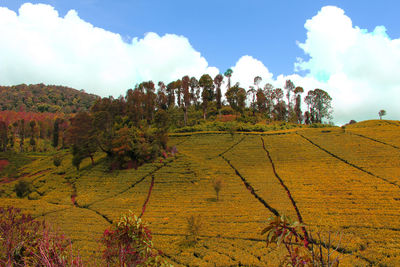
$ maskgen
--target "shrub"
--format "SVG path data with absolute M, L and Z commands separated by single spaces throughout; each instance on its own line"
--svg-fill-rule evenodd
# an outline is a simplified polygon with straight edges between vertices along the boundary
M 310 237 L 300 233 L 304 232 L 305 227 L 306 226 L 296 221 L 294 222 L 289 218 L 283 215 L 270 218 L 268 226 L 262 230 L 261 235 L 266 235 L 267 245 L 274 243 L 278 245 L 278 246 L 282 244 L 286 247 L 287 254 L 284 260 L 285 266 L 325 266 L 330 267 L 339 265 L 339 258 L 336 253 L 339 248 L 340 240 L 335 248 L 332 244 L 331 234 L 329 233 L 328 243 L 322 242 L 321 232 L 316 233 L 319 240 L 315 241 L 310 233 Z
M 161 256 L 161 252 L 154 249 L 152 239 L 151 233 L 146 224 L 138 217 L 130 211 L 128 215 L 122 215 L 118 221 L 113 224 L 110 228 L 105 230 L 102 238 L 102 242 L 105 246 L 105 250 L 103 252 L 103 257 L 108 265 L 129 266 L 164 266 L 168 265 L 165 260 Z
M 16 193 L 17 197 L 22 198 L 30 194 L 32 190 L 31 184 L 29 182 L 22 180 L 21 180 L 15 185 L 14 190 Z
M 220 110 L 222 115 L 231 115 L 235 114 L 235 111 L 229 106 L 225 106 L 220 109 L 222 110 Z
M 20 209 L 10 207 L 6 208 L 0 208 L 0 266 L 61 266 L 84 266 L 80 258 L 73 255 L 70 241 L 62 235 L 50 230 L 49 226 L 42 222 L 36 221 L 29 215 L 22 214 Z
M 63 158 L 61 155 L 54 155 L 53 158 L 53 163 L 55 167 L 59 167 L 61 165 Z
M 188 233 L 187 237 L 188 245 L 193 245 L 197 243 L 199 238 L 200 233 L 202 224 L 201 219 L 201 218 L 199 215 L 195 216 L 196 215 L 192 215 L 187 218 L 187 231 Z
M 213 181 L 213 187 L 215 191 L 217 198 L 217 202 L 219 199 L 219 193 L 222 187 L 222 180 L 220 179 L 216 179 L 214 180 Z

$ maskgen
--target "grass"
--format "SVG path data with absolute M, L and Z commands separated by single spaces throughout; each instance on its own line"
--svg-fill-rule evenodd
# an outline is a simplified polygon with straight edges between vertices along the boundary
M 0 177 L 15 178 L 18 174 L 18 170 L 23 166 L 29 163 L 33 160 L 34 160 L 34 156 L 29 157 L 29 155 L 12 152 L 0 152 L 0 159 L 6 160 L 10 163 L 2 169 L 0 171 Z
M 347 126 L 345 131 L 339 128 L 301 128 L 254 134 L 250 133 L 237 133 L 233 135 L 213 132 L 175 134 L 170 136 L 170 145 L 176 145 L 178 150 L 177 156 L 141 166 L 137 169 L 108 172 L 103 153 L 95 155 L 95 166 L 91 166 L 90 159 L 84 161 L 80 172 L 71 166 L 71 157 L 66 151 L 61 166 L 54 167 L 52 154 L 37 154 L 30 163 L 20 167 L 20 178 L 32 184 L 34 192 L 22 199 L 17 198 L 13 189 L 17 181 L 0 184 L 0 188 L 4 193 L 0 202 L 1 206 L 13 205 L 53 224 L 71 238 L 86 260 L 101 256 L 98 241 L 107 225 L 129 210 L 139 214 L 148 192 L 152 174 L 155 178 L 155 184 L 143 218 L 152 230 L 154 245 L 168 255 L 168 259 L 175 265 L 225 266 L 241 264 L 247 266 L 277 266 L 283 257 L 283 248 L 267 247 L 260 233 L 273 213 L 262 201 L 280 213 L 296 218 L 296 214 L 286 192 L 277 178 L 277 173 L 291 194 L 304 220 L 312 229 L 343 233 L 342 248 L 352 254 L 341 254 L 343 265 L 356 265 L 363 266 L 369 264 L 396 265 L 400 263 L 400 188 L 393 184 L 400 183 L 398 175 L 400 168 L 397 145 L 398 122 L 374 121 Z M 201 229 L 194 245 L 182 246 L 188 235 L 188 220 L 190 216 L 201 216 Z M 219 194 L 219 201 L 209 201 L 216 198 L 212 183 L 217 177 L 224 184 Z M 76 191 L 76 206 L 71 200 L 71 195 Z M 262 146 L 262 137 L 271 160 Z

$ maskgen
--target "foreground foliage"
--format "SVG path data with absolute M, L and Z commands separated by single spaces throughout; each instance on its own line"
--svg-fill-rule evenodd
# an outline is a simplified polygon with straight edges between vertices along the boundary
M 400 164 L 399 147 L 399 122 L 382 120 L 354 124 L 343 129 L 337 128 L 296 129 L 254 134 L 236 133 L 232 136 L 222 133 L 175 134 L 170 137 L 170 146 L 176 146 L 179 152 L 174 157 L 162 158 L 134 169 L 126 169 L 109 172 L 105 153 L 95 152 L 93 167 L 89 158 L 82 160 L 80 172 L 71 166 L 72 155 L 61 150 L 64 159 L 59 167 L 54 167 L 52 154 L 48 153 L 35 156 L 35 160 L 21 169 L 18 179 L 30 182 L 34 191 L 26 197 L 18 198 L 13 190 L 18 180 L 0 184 L 0 190 L 4 190 L 0 206 L 12 205 L 20 208 L 36 217 L 41 216 L 71 237 L 84 259 L 101 258 L 101 250 L 97 241 L 110 225 L 106 218 L 114 222 L 129 209 L 139 215 L 147 196 L 152 174 L 154 178 L 154 191 L 148 203 L 148 209 L 142 219 L 149 223 L 154 244 L 169 256 L 168 260 L 175 265 L 202 265 L 235 266 L 241 264 L 247 266 L 278 266 L 287 252 L 283 243 L 278 248 L 274 243 L 265 248 L 265 238 L 259 235 L 266 225 L 266 218 L 273 215 L 252 193 L 256 194 L 280 213 L 295 218 L 296 214 L 285 191 L 274 176 L 273 167 L 262 146 L 261 136 L 269 152 L 276 171 L 290 191 L 308 229 L 320 229 L 321 233 L 336 232 L 343 233 L 340 249 L 340 264 L 344 266 L 397 266 L 400 261 L 399 245 L 400 241 L 399 198 L 398 173 Z M 182 246 L 183 241 L 190 240 L 187 217 L 200 215 L 202 227 L 195 244 L 191 246 Z M 217 202 L 212 183 L 217 177 L 224 183 Z M 236 173 L 235 168 L 251 187 L 248 188 Z M 80 206 L 74 206 L 70 197 L 76 191 L 75 202 Z M 322 240 L 329 240 L 329 236 L 321 234 Z M 327 249 L 323 247 L 323 254 L 327 254 Z M 354 167 L 364 169 L 373 175 Z M 320 148 L 337 156 L 333 156 Z
M 11 207 L 5 208 L 0 207 L 0 265 L 5 266 L 83 266 L 81 259 L 73 253 L 71 243 L 65 236 L 51 230 L 47 224 L 35 220 L 29 215 L 22 214 L 20 209 L 16 209 Z
M 152 239 L 151 232 L 146 224 L 131 211 L 129 213 L 120 217 L 120 219 L 109 228 L 105 230 L 102 239 L 102 243 L 106 246 L 103 255 L 107 265 L 117 266 L 168 266 L 167 262 L 161 257 L 162 253 L 154 249 Z
M 339 265 L 339 257 L 337 252 L 340 242 L 334 247 L 332 247 L 330 236 L 327 244 L 321 242 L 321 234 L 318 233 L 319 241 L 309 240 L 306 236 L 302 234 L 305 225 L 297 221 L 292 221 L 290 218 L 283 215 L 284 216 L 279 216 L 271 217 L 269 220 L 268 226 L 262 230 L 261 234 L 266 236 L 267 245 L 273 244 L 284 245 L 287 253 L 283 263 L 288 266 L 294 266 L 298 267 L 303 266 L 323 266 L 330 267 Z

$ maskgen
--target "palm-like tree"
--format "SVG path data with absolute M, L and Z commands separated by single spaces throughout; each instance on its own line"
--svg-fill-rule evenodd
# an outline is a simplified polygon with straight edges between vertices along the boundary
M 228 90 L 229 90 L 231 86 L 230 79 L 232 75 L 233 72 L 232 69 L 228 68 L 224 74 L 224 76 L 228 78 Z

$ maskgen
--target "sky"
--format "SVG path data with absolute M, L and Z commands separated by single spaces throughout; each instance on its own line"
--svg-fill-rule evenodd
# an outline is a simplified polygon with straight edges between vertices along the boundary
M 378 110 L 385 109 L 387 113 L 386 119 L 400 119 L 400 74 L 400 23 L 397 12 L 400 7 L 399 1 L 371 1 L 287 0 L 277 1 L 257 0 L 205 1 L 161 0 L 71 0 L 67 1 L 49 0 L 27 2 L 18 0 L 0 0 L 0 85 L 28 83 L 60 84 L 100 95 L 118 97 L 140 82 L 148 80 L 169 82 L 187 75 L 199 77 L 205 73 L 215 76 L 229 68 L 233 70 L 232 80 L 247 88 L 252 84 L 255 76 L 262 76 L 262 84 L 269 83 L 282 88 L 286 79 L 290 79 L 298 86 L 302 86 L 306 91 L 321 88 L 332 96 L 333 122 L 340 125 L 352 119 L 358 121 L 378 118 Z

